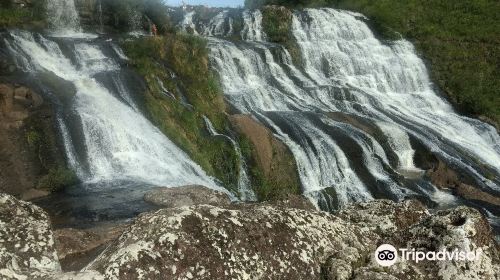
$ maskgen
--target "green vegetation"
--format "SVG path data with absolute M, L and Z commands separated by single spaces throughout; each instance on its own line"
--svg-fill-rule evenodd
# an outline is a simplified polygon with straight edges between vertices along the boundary
M 37 188 L 53 192 L 58 191 L 65 187 L 78 183 L 78 179 L 75 173 L 66 167 L 66 163 L 62 157 L 58 152 L 56 141 L 56 135 L 51 122 L 43 120 L 40 115 L 34 115 L 27 119 L 25 123 L 26 128 L 25 135 L 25 139 L 29 150 L 40 169 L 40 178 L 37 184 Z
M 182 149 L 209 174 L 217 178 L 230 190 L 237 194 L 237 185 L 239 173 L 239 159 L 231 143 L 223 137 L 214 137 L 209 135 L 202 117 L 207 116 L 211 121 L 218 132 L 231 135 L 231 127 L 227 117 L 225 104 L 216 77 L 210 70 L 208 63 L 208 51 L 205 40 L 199 37 L 183 34 L 170 34 L 153 38 L 142 38 L 125 42 L 123 46 L 133 65 L 144 78 L 148 88 L 145 93 L 145 101 L 146 109 L 154 123 L 177 145 Z M 274 172 L 269 176 L 265 176 L 261 167 L 257 165 L 255 149 L 245 136 L 240 135 L 238 141 L 244 157 L 249 160 L 248 165 L 252 182 L 253 188 L 260 200 L 272 200 L 279 199 L 290 193 L 300 194 L 300 184 L 297 177 L 294 159 L 290 154 L 283 155 L 282 151 L 275 151 L 280 154 L 274 165 L 276 170 L 285 170 L 290 172 Z M 165 94 L 163 87 L 176 97 L 175 99 Z M 192 106 L 183 105 L 182 95 Z
M 75 173 L 71 170 L 60 166 L 52 168 L 48 171 L 48 174 L 44 176 L 39 180 L 37 188 L 46 190 L 51 192 L 55 192 L 60 190 L 65 187 L 73 185 L 78 183 L 78 179 Z
M 156 24 L 160 33 L 164 33 L 169 32 L 172 28 L 167 9 L 161 0 L 103 0 L 102 10 L 108 20 L 105 24 L 113 27 L 119 30 L 129 30 L 138 26 L 133 25 L 144 23 L 144 16 L 153 23 Z
M 277 7 L 267 6 L 262 9 L 263 19 L 263 23 L 262 23 L 264 31 L 268 36 L 269 41 L 283 45 L 290 53 L 292 57 L 294 64 L 301 65 L 301 61 L 300 50 L 291 32 L 292 27 L 292 14 L 291 10 L 281 7 Z
M 265 4 L 273 4 L 296 8 L 305 7 L 320 7 L 328 6 L 360 12 L 372 19 L 372 27 L 381 35 L 389 39 L 397 32 L 414 43 L 418 51 L 428 60 L 433 79 L 437 84 L 457 106 L 460 111 L 469 115 L 486 117 L 493 123 L 500 123 L 500 45 L 500 2 L 495 0 L 457 0 L 453 1 L 445 0 L 409 0 L 405 1 L 395 0 L 374 1 L 370 0 L 265 0 L 256 1 L 247 0 L 246 5 L 251 8 L 255 8 Z
M 208 52 L 205 41 L 199 37 L 184 35 L 169 34 L 168 36 L 152 38 L 143 38 L 126 42 L 123 47 L 138 72 L 145 78 L 148 88 L 145 94 L 146 108 L 155 124 L 174 142 L 185 151 L 209 174 L 219 179 L 228 189 L 235 191 L 237 186 L 239 159 L 231 143 L 223 138 L 210 136 L 205 127 L 203 116 L 207 116 L 211 121 L 218 132 L 223 133 L 229 131 L 229 124 L 225 112 L 225 105 L 216 79 L 209 69 L 208 62 Z M 161 84 L 174 95 L 175 99 L 166 95 Z M 181 100 L 183 95 L 192 106 L 185 105 Z M 170 69 L 174 72 L 176 77 L 171 76 Z
M 249 174 L 252 182 L 252 187 L 259 201 L 269 201 L 285 199 L 290 194 L 301 195 L 301 186 L 297 171 L 297 168 L 292 154 L 287 150 L 285 146 L 281 147 L 281 149 L 273 145 L 273 156 L 272 163 L 269 174 L 266 176 L 263 166 L 260 166 L 257 159 L 256 149 L 248 137 L 244 135 L 240 135 L 239 138 L 240 147 L 243 155 L 248 161 Z
M 18 5 L 12 3 L 12 1 L 2 0 L 0 3 L 0 28 L 21 27 L 27 28 L 32 27 L 41 27 L 45 26 L 44 18 L 45 16 L 45 6 L 43 0 L 35 1 L 30 5 L 26 7 L 21 7 Z

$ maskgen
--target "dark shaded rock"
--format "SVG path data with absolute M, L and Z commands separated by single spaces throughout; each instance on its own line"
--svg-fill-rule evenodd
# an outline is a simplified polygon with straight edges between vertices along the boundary
M 108 226 L 102 226 L 98 228 L 86 229 L 78 229 L 70 228 L 58 229 L 54 231 L 55 243 L 62 269 L 65 271 L 80 270 L 93 260 L 105 247 L 109 243 L 115 239 L 121 234 L 125 227 L 124 225 L 110 225 Z
M 67 165 L 57 138 L 57 133 L 55 125 L 56 120 L 54 111 L 49 103 L 43 101 L 42 97 L 29 88 L 23 86 L 5 83 L 0 83 L 0 191 L 20 197 L 31 199 L 41 196 L 42 192 L 33 190 L 42 178 L 48 175 L 51 169 Z
M 462 197 L 469 200 L 477 200 L 489 203 L 490 204 L 500 207 L 500 197 L 489 194 L 478 189 L 470 185 L 461 183 L 456 188 L 456 194 L 457 194 Z
M 454 194 L 459 196 L 467 200 L 474 200 L 488 203 L 496 206 L 500 206 L 500 197 L 486 192 L 475 186 L 473 180 L 468 178 L 451 168 L 444 162 L 438 159 L 437 161 L 431 169 L 427 170 L 426 174 L 434 185 L 440 188 L 453 190 Z
M 155 205 L 167 208 L 171 208 L 204 204 L 215 205 L 227 205 L 232 202 L 226 194 L 203 186 L 195 185 L 191 186 L 186 186 L 175 188 L 169 188 L 165 187 L 161 188 L 156 188 L 144 195 L 144 200 Z
M 266 202 L 266 204 L 272 205 L 278 207 L 289 208 L 293 208 L 305 210 L 317 210 L 313 203 L 307 198 L 301 195 L 288 195 L 281 200 Z

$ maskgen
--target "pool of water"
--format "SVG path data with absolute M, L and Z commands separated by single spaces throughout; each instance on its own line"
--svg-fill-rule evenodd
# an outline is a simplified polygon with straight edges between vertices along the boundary
M 50 215 L 55 228 L 67 227 L 82 228 L 88 228 L 97 226 L 101 224 L 118 223 L 127 222 L 141 213 L 157 209 L 157 207 L 146 202 L 143 199 L 144 194 L 153 188 L 153 186 L 134 182 L 114 181 L 116 182 L 85 183 L 66 188 L 64 191 L 32 201 L 37 205 L 46 210 Z

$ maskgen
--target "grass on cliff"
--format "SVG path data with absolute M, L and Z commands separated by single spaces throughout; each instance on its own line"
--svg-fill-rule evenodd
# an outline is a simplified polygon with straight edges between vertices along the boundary
M 471 116 L 484 116 L 493 122 L 500 123 L 500 15 L 500 2 L 495 0 L 453 0 L 436 0 L 432 1 L 412 0 L 403 1 L 397 0 L 386 0 L 380 1 L 362 0 L 246 0 L 246 6 L 252 8 L 256 8 L 266 4 L 284 5 L 291 8 L 312 7 L 333 7 L 355 11 L 365 14 L 372 20 L 372 26 L 382 35 L 392 40 L 396 31 L 414 43 L 417 49 L 429 63 L 433 80 L 447 95 L 460 111 Z
M 223 138 L 210 136 L 207 131 L 202 116 L 207 116 L 211 121 L 218 132 L 223 133 L 229 131 L 229 123 L 225 114 L 226 109 L 217 80 L 209 69 L 208 60 L 208 52 L 205 40 L 194 36 L 178 34 L 169 34 L 164 36 L 152 38 L 143 38 L 125 42 L 124 48 L 133 65 L 145 79 L 148 88 L 145 94 L 146 107 L 153 121 L 174 143 L 180 147 L 209 174 L 217 178 L 229 189 L 235 192 L 239 170 L 239 159 L 231 143 Z M 169 92 L 174 95 L 175 99 L 166 95 L 161 84 Z M 182 95 L 191 106 L 182 103 Z
M 283 45 L 289 52 L 295 65 L 301 65 L 301 56 L 299 47 L 294 38 L 292 32 L 292 11 L 286 8 L 278 7 L 267 6 L 262 8 L 263 20 L 262 24 L 264 32 L 267 34 L 269 41 Z

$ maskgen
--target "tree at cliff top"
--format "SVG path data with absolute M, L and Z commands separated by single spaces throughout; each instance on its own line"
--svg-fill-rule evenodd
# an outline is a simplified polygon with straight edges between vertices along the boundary
M 157 25 L 161 32 L 168 31 L 171 27 L 170 18 L 169 20 L 167 8 L 162 0 L 103 0 L 103 13 L 109 14 L 111 21 L 106 23 L 116 28 L 124 30 L 129 29 L 138 21 L 141 21 L 141 17 L 145 16 L 155 24 Z

